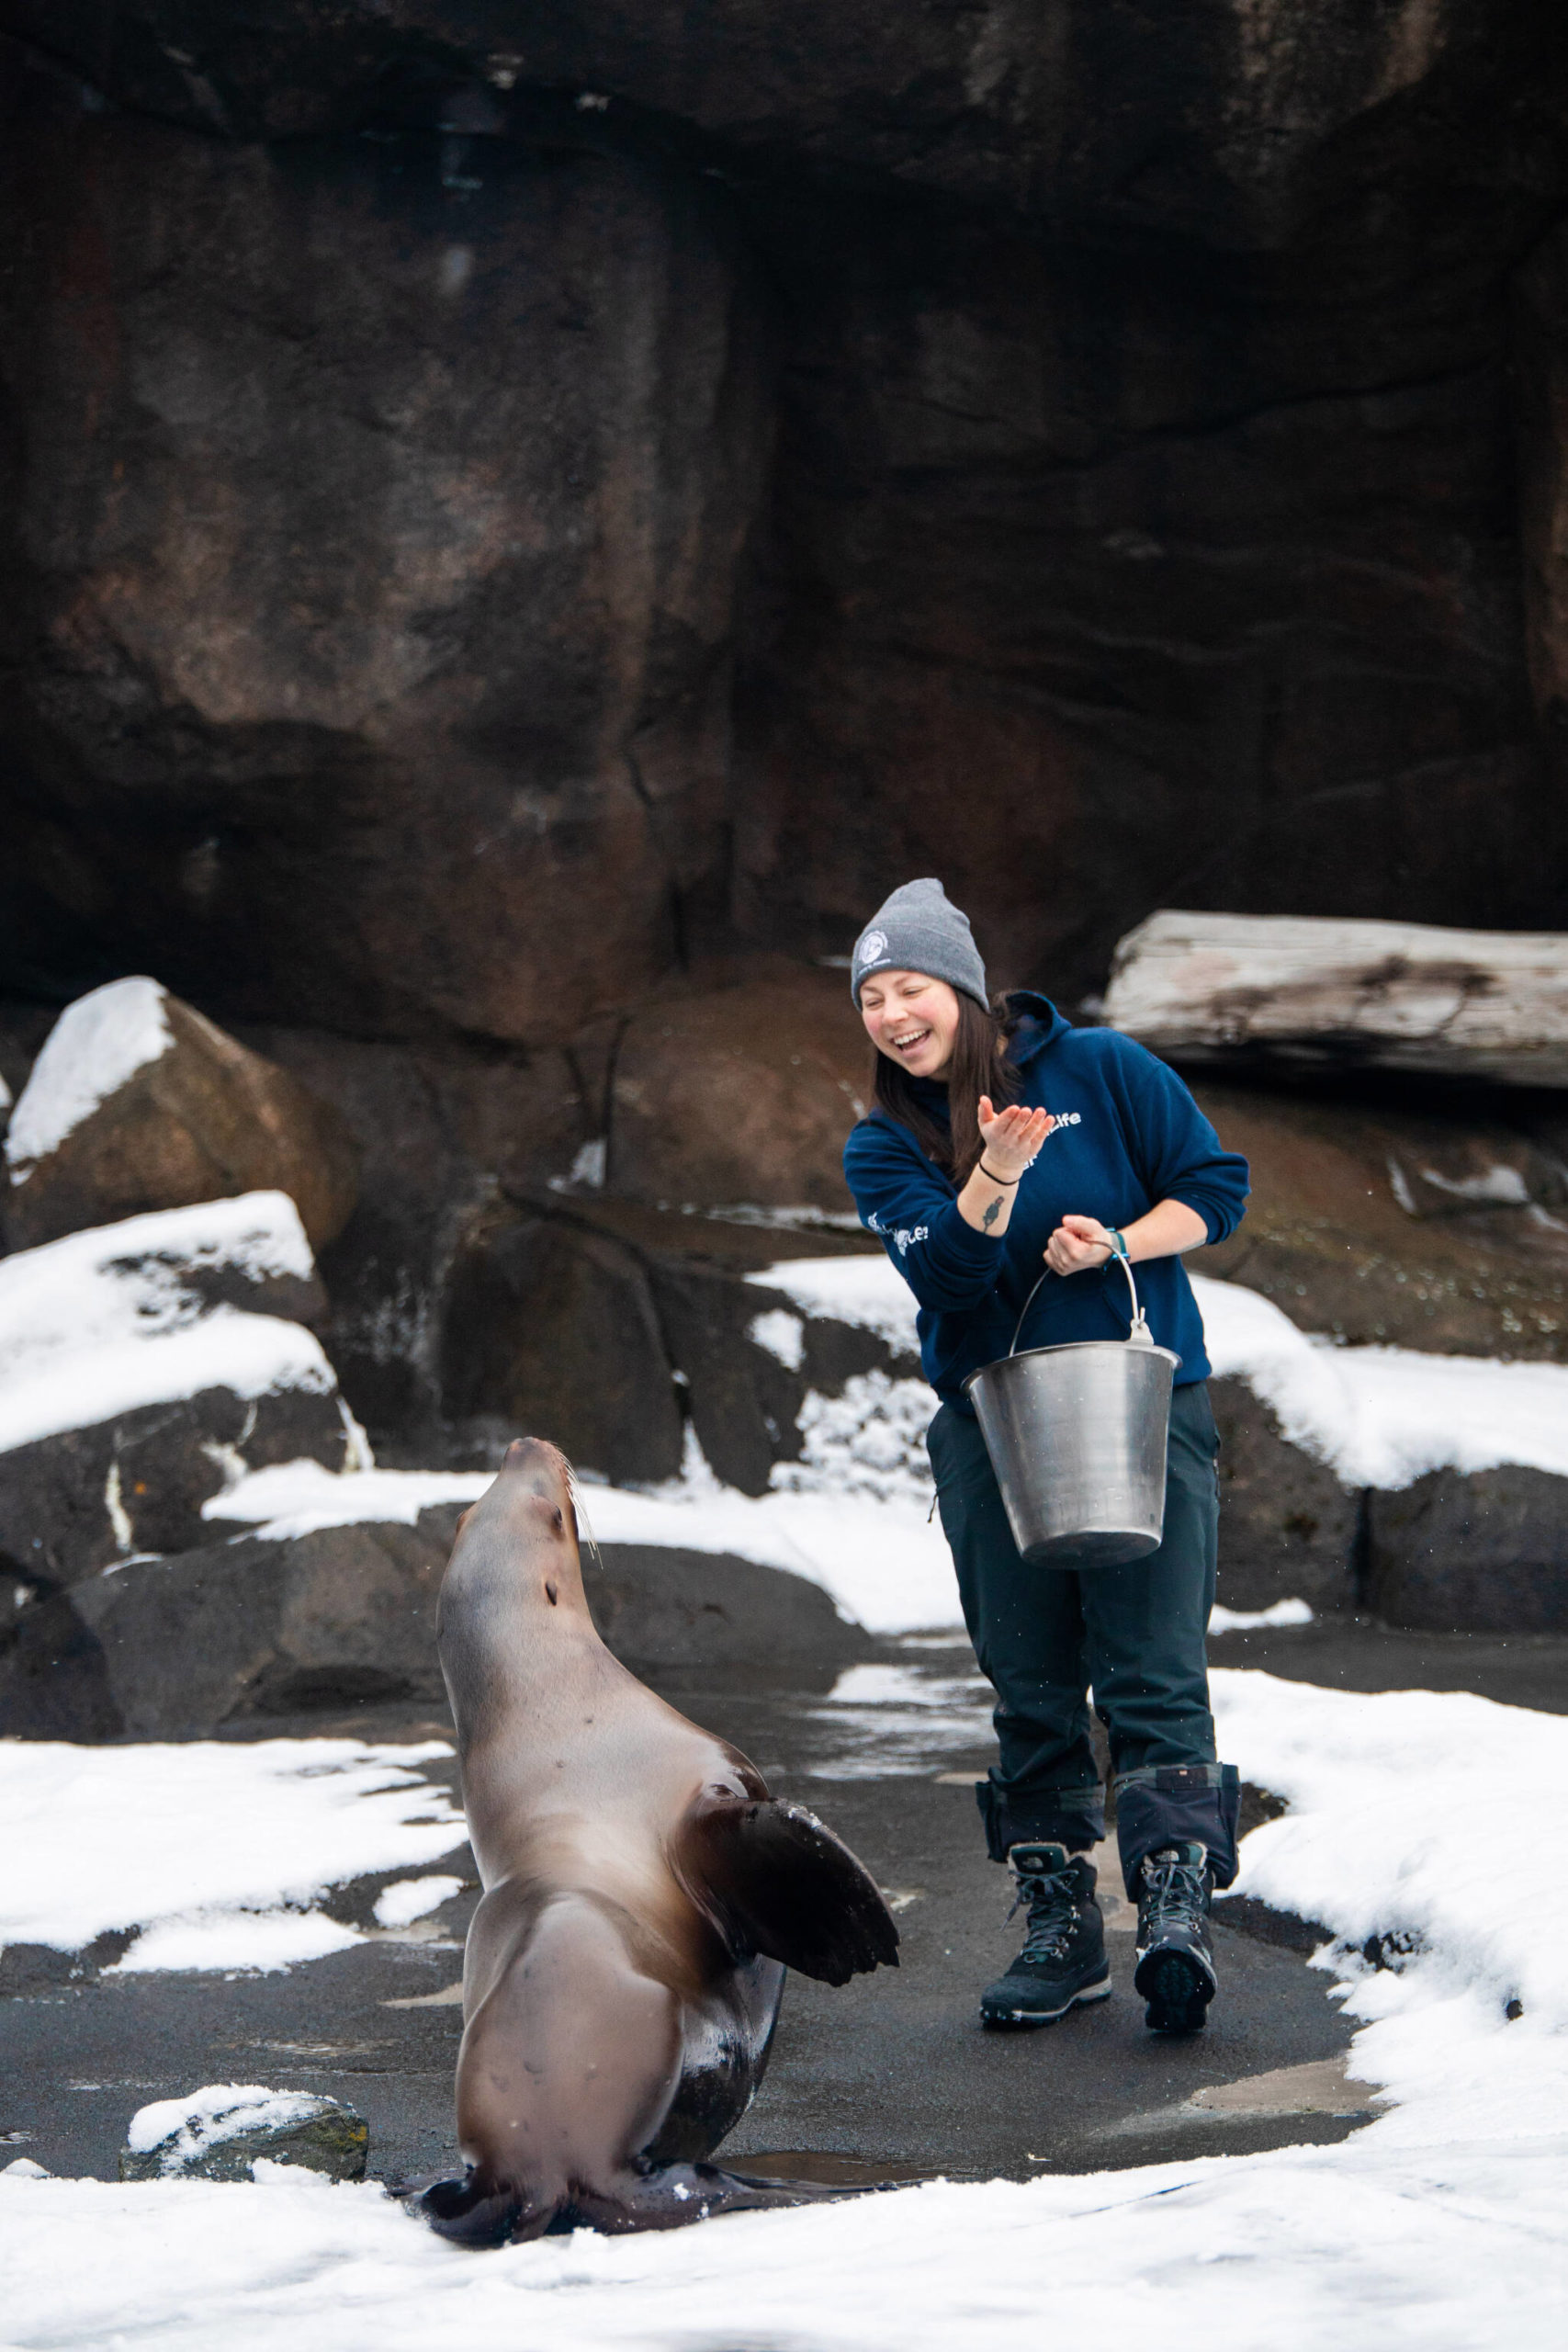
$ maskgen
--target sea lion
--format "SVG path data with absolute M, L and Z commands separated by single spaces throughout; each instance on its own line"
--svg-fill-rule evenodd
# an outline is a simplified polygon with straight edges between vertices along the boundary
M 438 1600 L 438 1649 L 454 1715 L 469 1835 L 484 1890 L 467 1939 L 456 2108 L 466 2175 L 427 2187 L 414 2205 L 442 2234 L 473 2245 L 522 2240 L 581 2223 L 609 2232 L 675 2226 L 719 2211 L 798 2201 L 810 2188 L 747 2180 L 704 2162 L 744 2111 L 762 2076 L 787 1966 L 834 1984 L 897 1959 L 898 1935 L 877 1887 L 853 1855 L 804 1807 L 774 1802 L 749 1759 L 668 1707 L 614 1658 L 596 1634 L 583 1592 L 569 1465 L 553 1445 L 525 1438 L 512 1443 L 495 1482 L 462 1519 Z

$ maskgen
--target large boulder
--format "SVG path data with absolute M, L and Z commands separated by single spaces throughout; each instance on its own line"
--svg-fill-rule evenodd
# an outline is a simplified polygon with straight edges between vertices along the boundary
M 169 1398 L 0 1452 L 0 1591 L 10 1577 L 24 1587 L 51 1587 L 92 1577 L 126 1558 L 154 1551 L 183 1551 L 209 1540 L 204 1509 L 237 1473 L 309 1457 L 338 1471 L 359 1460 L 355 1431 L 310 1334 L 282 1325 L 265 1372 L 276 1385 L 251 1396 L 252 1366 L 188 1396 Z
M 683 1415 L 714 1473 L 746 1494 L 766 1492 L 778 1464 L 797 1461 L 804 1445 L 798 1419 L 810 1393 L 840 1396 L 859 1376 L 900 1380 L 918 1371 L 910 1305 L 904 1328 L 889 1332 L 836 1309 L 830 1277 L 818 1282 L 819 1300 L 803 1305 L 767 1280 L 769 1267 L 801 1259 L 885 1267 L 882 1252 L 830 1226 L 776 1226 L 765 1218 L 685 1214 L 591 1193 L 558 1194 L 547 1208 L 497 1207 L 479 1217 L 453 1261 L 443 1348 L 446 1426 L 487 1443 L 523 1426 L 549 1431 L 584 1465 L 636 1479 L 671 1476 L 680 1466 Z
M 566 1184 L 583 1148 L 603 1130 L 604 1063 L 615 1026 L 604 1024 L 574 1040 L 572 1049 L 500 1050 L 468 1040 L 402 1043 L 286 1027 L 246 1031 L 247 1040 L 337 1106 L 360 1154 L 359 1202 L 344 1232 L 321 1255 L 329 1304 L 320 1332 L 344 1388 L 377 1445 L 412 1463 L 438 1459 L 445 1441 L 440 1395 L 443 1302 L 448 1277 L 472 1224 L 502 1196 L 551 1196 L 551 1183 Z
M 1210 1393 L 1221 1438 L 1218 1600 L 1233 1611 L 1258 1611 L 1287 1599 L 1303 1599 L 1317 1612 L 1354 1608 L 1357 1600 L 1355 1562 L 1362 1497 L 1343 1485 L 1332 1470 L 1281 1436 L 1276 1416 L 1242 1379 L 1215 1378 Z
M 551 1216 L 521 1213 L 502 1205 L 475 1218 L 456 1253 L 446 1282 L 441 1343 L 441 1396 L 448 1423 L 491 1447 L 519 1430 L 548 1435 L 581 1466 L 618 1481 L 655 1482 L 679 1475 L 683 1425 L 673 1376 L 645 1269 L 635 1253 L 613 1238 Z
M 75 1587 L 69 1598 L 75 1619 L 98 1651 L 97 1674 L 76 1651 L 63 1666 L 96 1708 L 107 1698 L 123 1734 L 141 1738 L 188 1736 L 232 1724 L 391 1700 L 444 1701 L 434 1642 L 435 1605 L 447 1546 L 417 1529 L 391 1525 L 334 1527 L 280 1544 L 252 1536 L 167 1558 L 143 1561 Z M 39 1689 L 55 1672 L 49 1652 L 65 1629 L 63 1619 L 33 1629 L 24 1615 L 9 1672 L 18 1729 L 28 1729 L 27 1711 L 53 1705 L 52 1694 Z
M 1512 1464 L 1479 1473 L 1435 1472 L 1400 1491 L 1371 1493 L 1367 1600 L 1375 1613 L 1392 1624 L 1440 1632 L 1539 1634 L 1568 1631 L 1568 1478 Z
M 840 1164 L 845 1135 L 867 1107 L 870 1049 L 841 976 L 781 966 L 738 985 L 671 999 L 638 1011 L 619 1044 L 611 1091 L 605 1181 L 626 1197 L 680 1207 L 749 1204 L 853 1214 Z
M 425 1510 L 415 1525 L 352 1522 L 283 1540 L 251 1534 L 170 1558 L 142 1560 L 23 1606 L 0 1634 L 0 1731 L 14 1736 L 85 1739 L 184 1737 L 314 1713 L 340 1715 L 360 1705 L 407 1700 L 441 1707 L 446 1700 L 435 1645 L 435 1604 L 457 1517 L 457 1506 Z M 874 1646 L 861 1630 L 840 1617 L 827 1593 L 804 1578 L 733 1556 L 610 1543 L 583 1552 L 584 1586 L 604 1642 L 628 1666 L 671 1684 L 741 1668 L 817 1689 Z
M 309 1247 L 292 1202 L 274 1192 L 122 1220 L 0 1260 L 0 1558 L 14 1583 L 49 1589 L 92 1574 L 141 1550 L 178 1548 L 206 1540 L 201 1507 L 242 1470 L 309 1454 L 334 1470 L 364 1461 L 363 1439 L 341 1400 L 330 1363 L 299 1316 L 320 1314 L 321 1299 Z
M 146 977 L 109 983 L 73 1003 L 55 1023 L 13 1112 L 5 1145 L 8 1176 L 4 1224 L 11 1247 L 26 1249 L 130 1216 L 263 1190 L 281 1190 L 294 1201 L 312 1248 L 332 1240 L 346 1223 L 355 1197 L 355 1154 L 346 1130 L 330 1105 Z
M 652 1545 L 609 1544 L 584 1561 L 584 1585 L 596 1624 L 606 1645 L 627 1665 L 671 1689 L 738 1668 L 784 1688 L 826 1689 L 842 1668 L 874 1655 L 877 1645 L 859 1626 L 840 1616 L 826 1590 L 803 1577 L 736 1556 Z

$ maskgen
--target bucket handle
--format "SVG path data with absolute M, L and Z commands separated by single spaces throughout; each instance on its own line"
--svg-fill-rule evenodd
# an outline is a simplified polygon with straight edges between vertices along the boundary
M 1111 1244 L 1112 1261 L 1121 1264 L 1128 1284 L 1132 1301 L 1132 1315 L 1127 1344 L 1151 1349 L 1155 1344 L 1140 1303 L 1124 1243 L 1119 1245 L 1120 1237 Z M 1017 1322 L 1009 1351 L 1009 1357 L 1016 1354 L 1023 1325 L 1037 1293 L 1053 1270 L 1047 1265 L 1032 1287 Z

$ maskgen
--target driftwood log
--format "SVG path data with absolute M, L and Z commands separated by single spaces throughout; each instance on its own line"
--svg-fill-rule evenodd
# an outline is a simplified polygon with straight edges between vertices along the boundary
M 1568 934 L 1476 932 L 1377 921 L 1230 915 L 1160 910 L 1120 941 L 1103 1010 L 1109 1024 L 1178 1059 L 1215 1062 L 1276 1058 L 1374 1065 L 1470 1076 L 1521 1085 L 1568 1087 Z

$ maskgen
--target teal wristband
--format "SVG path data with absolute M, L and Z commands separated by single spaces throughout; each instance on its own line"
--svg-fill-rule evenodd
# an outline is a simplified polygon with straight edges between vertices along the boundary
M 1124 1238 L 1119 1229 L 1108 1227 L 1106 1229 L 1111 1238 L 1112 1259 L 1120 1257 L 1130 1263 L 1130 1256 Z

